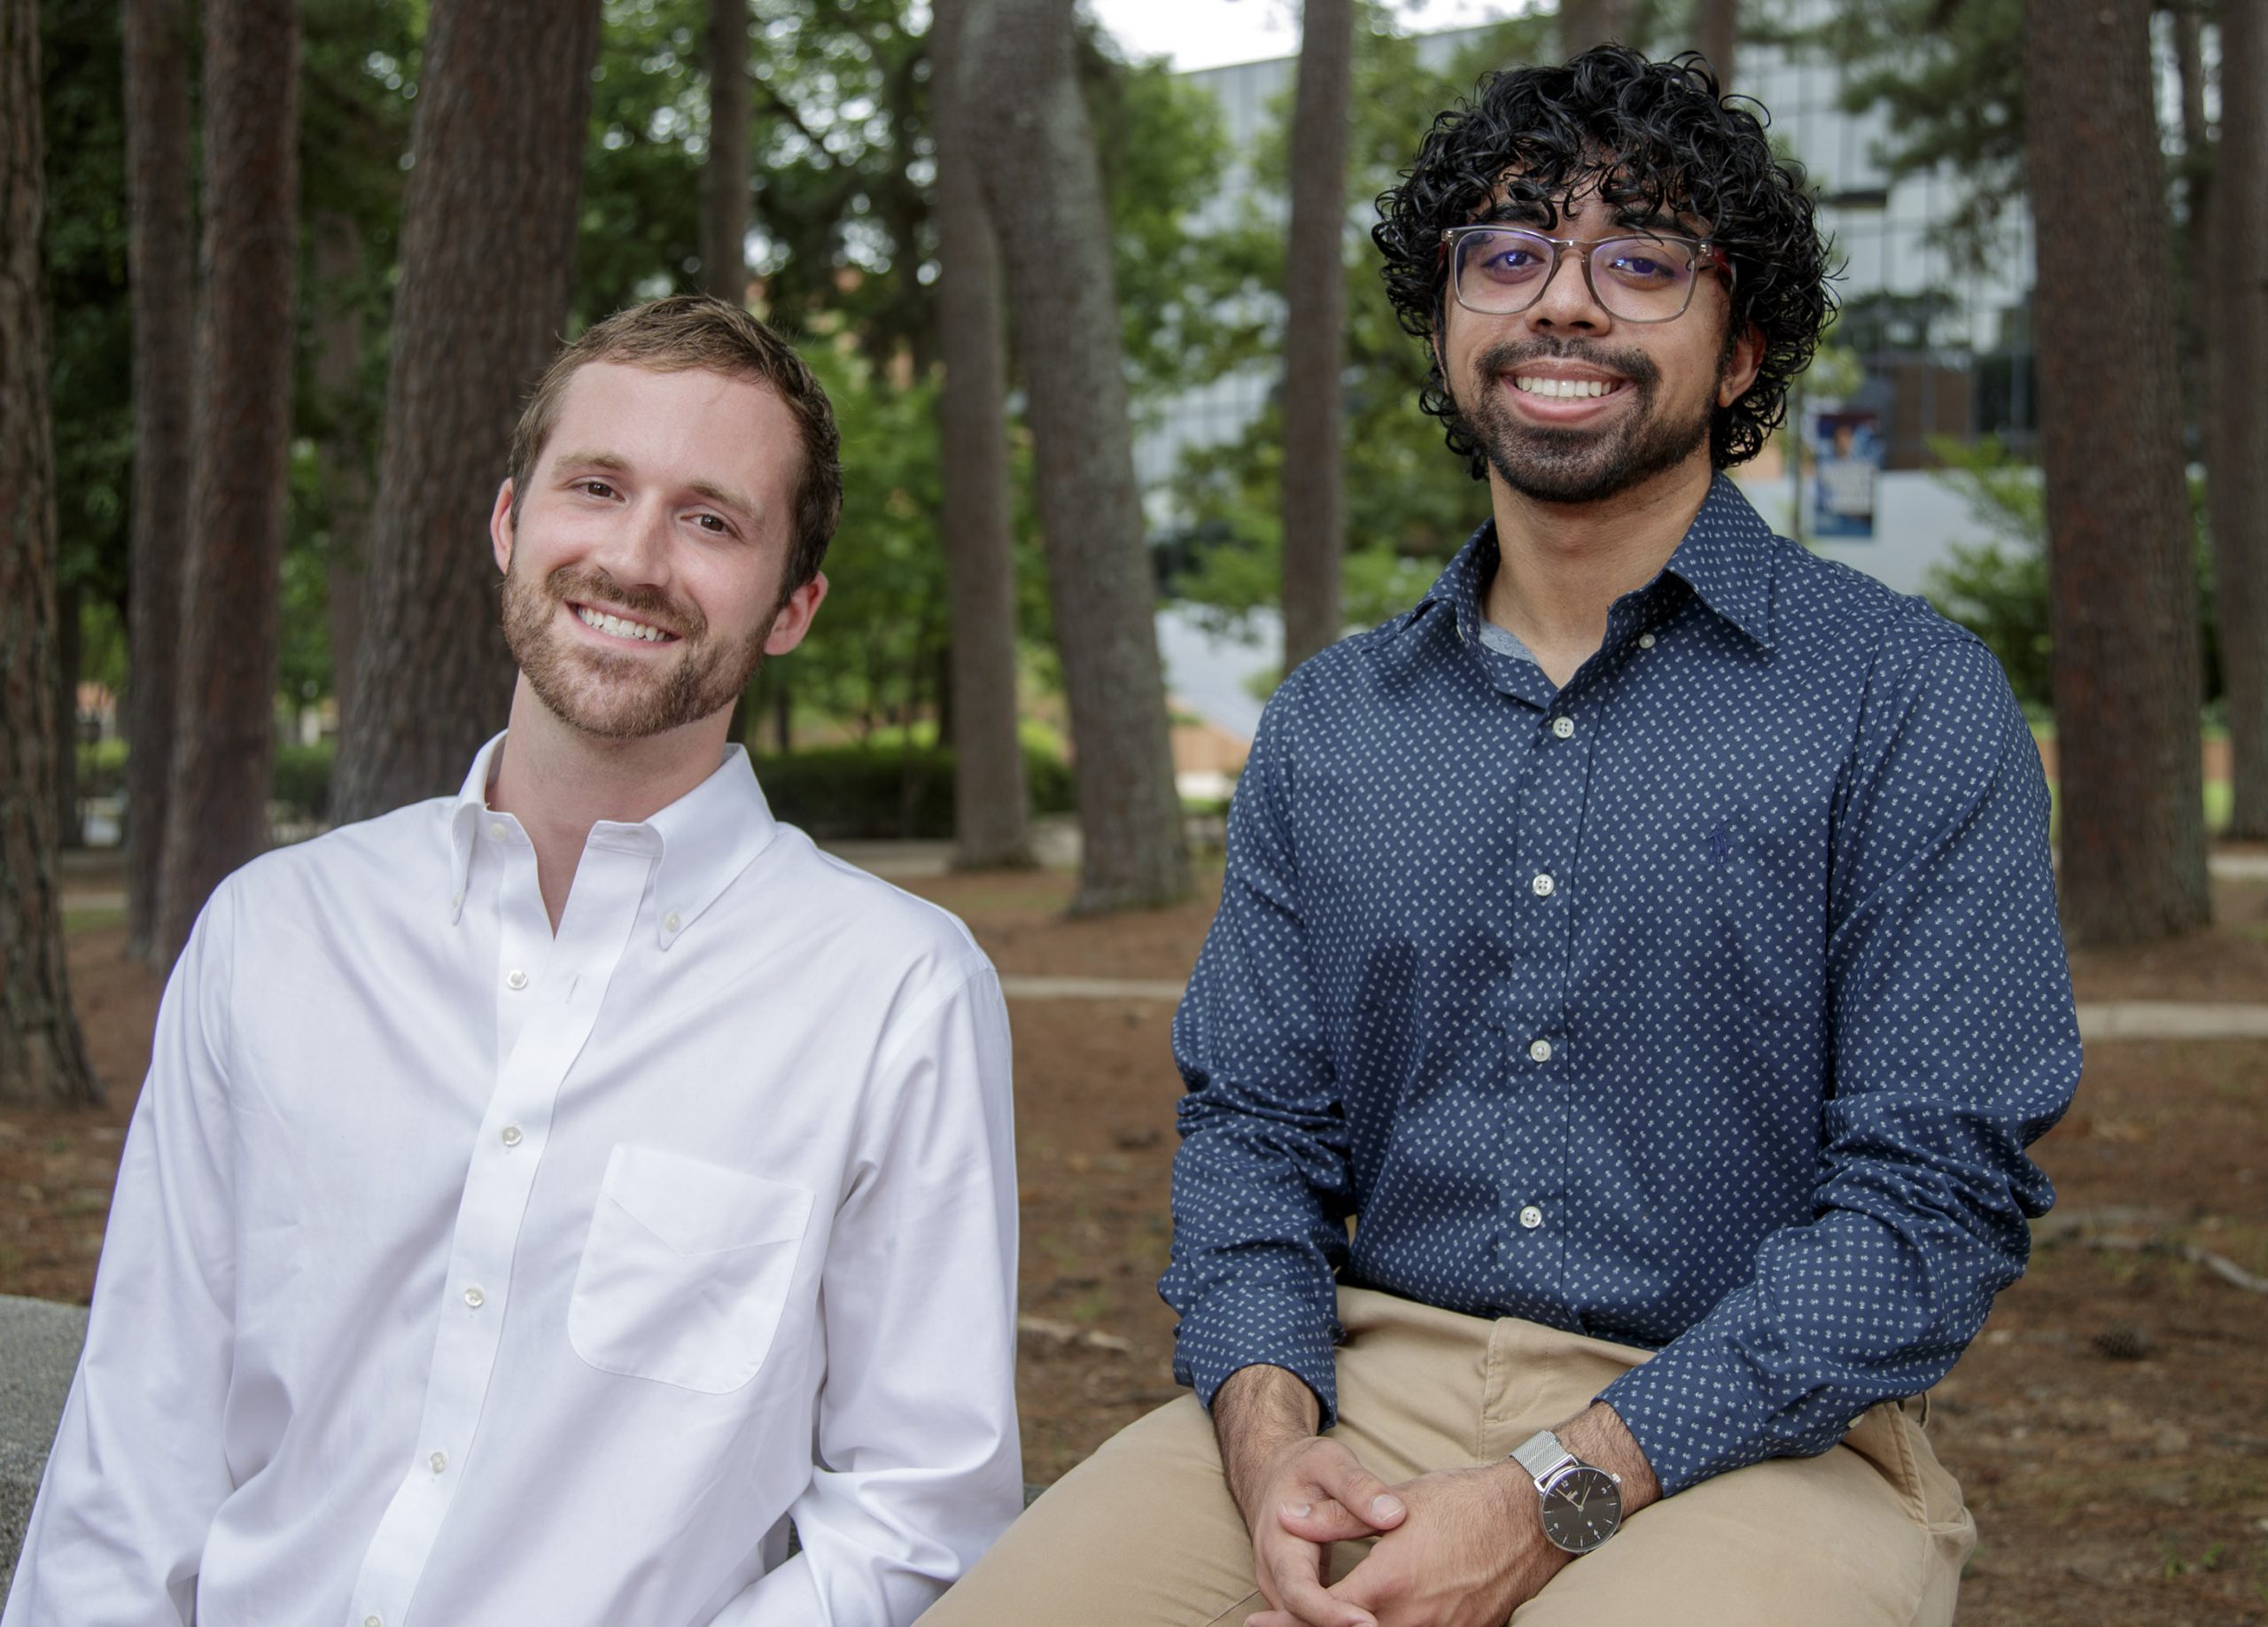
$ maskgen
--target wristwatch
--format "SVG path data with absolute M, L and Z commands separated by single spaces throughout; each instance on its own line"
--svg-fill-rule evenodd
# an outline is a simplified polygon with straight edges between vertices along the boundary
M 1552 1432 L 1540 1429 L 1511 1453 L 1511 1458 L 1534 1481 L 1540 1495 L 1542 1525 L 1547 1539 L 1564 1551 L 1580 1555 L 1597 1548 L 1616 1532 L 1621 1521 L 1620 1477 L 1577 1459 Z

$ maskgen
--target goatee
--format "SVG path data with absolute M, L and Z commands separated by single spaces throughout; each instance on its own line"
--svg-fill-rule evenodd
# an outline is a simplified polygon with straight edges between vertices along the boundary
M 1708 440 L 1713 414 L 1713 395 L 1687 417 L 1664 417 L 1658 411 L 1660 370 L 1643 351 L 1545 339 L 1497 343 L 1476 357 L 1471 374 L 1478 398 L 1464 412 L 1488 463 L 1511 489 L 1534 501 L 1560 504 L 1590 504 L 1618 495 L 1687 462 Z M 1598 429 L 1531 424 L 1517 421 L 1498 382 L 1517 373 L 1522 364 L 1547 360 L 1573 361 L 1604 369 L 1620 377 L 1635 397 L 1609 428 Z

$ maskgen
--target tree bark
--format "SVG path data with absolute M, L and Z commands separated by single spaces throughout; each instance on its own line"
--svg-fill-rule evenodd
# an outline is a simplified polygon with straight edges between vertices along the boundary
M 38 6 L 35 0 L 0 0 L 0 1102 L 12 1106 L 98 1103 L 102 1098 L 71 1003 L 65 962 L 58 866 L 56 764 L 61 740 L 56 703 L 58 539 L 49 374 L 50 357 L 43 258 L 44 188 Z
M 2235 4 L 2221 9 L 2220 108 L 2202 263 L 2211 288 L 2207 311 L 2205 439 L 2217 617 L 2231 750 L 2233 806 L 2228 835 L 2241 839 L 2268 839 L 2268 424 L 2260 405 L 2268 396 L 2268 113 L 2259 99 L 2268 94 L 2268 19 L 2257 4 Z
M 744 303 L 748 293 L 745 243 L 749 222 L 750 102 L 748 79 L 750 0 L 710 0 L 706 41 L 706 55 L 710 90 L 710 140 L 703 174 L 701 278 L 705 292 L 734 304 Z
M 1608 43 L 1630 43 L 1627 35 L 1633 20 L 1629 13 L 1635 0 L 1562 0 L 1559 8 L 1559 36 L 1562 53 L 1569 58 L 1594 46 Z
M 1721 91 L 1729 91 L 1734 84 L 1736 54 L 1737 0 L 1694 0 L 1692 33 L 1694 48 L 1707 60 L 1719 82 Z
M 268 837 L 266 806 L 273 764 L 282 562 L 286 518 L 298 241 L 297 121 L 299 9 L 293 0 L 206 0 L 204 297 L 193 447 L 191 533 L 182 581 L 183 619 L 174 762 L 160 895 L 158 944 L 166 962 L 177 955 L 210 892 L 226 875 L 264 851 Z
M 2192 526 L 2186 500 L 2173 346 L 2103 343 L 2106 320 L 2124 332 L 2166 336 L 2174 331 L 2168 229 L 2151 76 L 2148 0 L 2027 0 L 2025 79 L 2034 106 L 2058 108 L 2055 119 L 2032 121 L 2026 142 L 2037 235 L 2036 325 L 2050 553 L 2052 657 L 2061 783 L 2062 902 L 2067 930 L 2082 943 L 2134 943 L 2190 930 L 2209 920 L 2199 745 L 2200 661 Z M 2124 245 L 2119 255 L 2100 252 L 2106 240 Z
M 503 721 L 514 670 L 499 624 L 496 574 L 482 524 L 506 471 L 509 436 L 524 397 L 548 358 L 569 310 L 591 74 L 598 35 L 597 0 L 435 0 L 428 30 L 413 137 L 377 502 L 367 548 L 353 730 L 339 753 L 334 816 L 352 821 L 456 787 L 478 744 Z
M 1074 75 L 1072 0 L 970 0 L 962 36 L 964 104 L 977 113 L 984 184 L 1000 244 L 1017 354 L 1021 362 L 1036 446 L 1038 502 L 1076 754 L 1074 776 L 1084 841 L 1075 913 L 1159 905 L 1186 896 L 1192 884 L 1172 770 L 1163 681 L 1154 629 L 1154 593 L 1134 470 L 1110 231 L 1091 124 Z
M 1354 20 L 1352 0 L 1305 0 L 1292 132 L 1291 210 L 1286 245 L 1283 471 L 1280 500 L 1285 673 L 1337 640 L 1342 629 L 1340 580 L 1343 542 L 1341 378 L 1344 346 L 1346 174 Z
M 959 46 L 966 7 L 959 0 L 937 0 L 931 33 L 938 257 L 937 317 L 944 373 L 938 405 L 943 463 L 943 526 L 951 625 L 949 705 L 956 760 L 956 866 L 965 868 L 1027 867 L 1034 862 L 1029 830 L 1027 780 L 1018 728 L 1015 571 L 1010 498 L 998 250 L 980 181 L 972 120 L 959 98 L 965 84 Z
M 363 563 L 371 504 L 372 471 L 361 386 L 364 339 L 360 286 L 365 268 L 361 229 L 351 214 L 325 211 L 314 222 L 314 385 L 316 393 L 317 462 L 327 523 L 327 596 L 333 674 L 332 688 L 343 739 L 353 731 L 353 678 L 361 636 Z
M 77 693 L 82 658 L 82 589 L 77 582 L 58 582 L 56 659 L 54 665 L 58 748 L 53 759 L 58 844 L 64 849 L 84 847 L 84 833 L 78 804 L 77 745 L 79 737 Z
M 192 27 L 186 0 L 127 0 L 122 16 L 127 97 L 129 285 L 132 306 L 134 451 L 128 587 L 128 650 L 125 702 L 128 955 L 152 959 L 173 753 L 181 607 L 181 564 L 187 549 L 184 497 L 191 482 L 190 429 L 195 331 L 190 65 Z

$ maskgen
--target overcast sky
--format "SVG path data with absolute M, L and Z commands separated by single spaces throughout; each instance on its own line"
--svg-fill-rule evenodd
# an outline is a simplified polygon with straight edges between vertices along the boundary
M 1086 0 L 1092 12 L 1133 57 L 1166 56 L 1182 71 L 1295 54 L 1298 45 L 1299 0 Z M 1387 0 L 1402 29 L 1429 31 L 1474 25 L 1530 10 L 1534 0 Z

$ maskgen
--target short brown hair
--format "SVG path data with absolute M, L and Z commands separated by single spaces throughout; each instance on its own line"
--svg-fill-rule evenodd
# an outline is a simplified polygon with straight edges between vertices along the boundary
M 839 435 L 827 395 L 811 370 L 772 329 L 742 307 L 703 294 L 667 297 L 618 312 L 587 330 L 557 355 L 537 383 L 514 430 L 509 456 L 516 525 L 528 481 L 554 428 L 567 385 L 578 369 L 593 362 L 623 363 L 665 372 L 702 369 L 765 385 L 776 393 L 799 426 L 805 456 L 795 498 L 792 538 L 781 589 L 784 596 L 816 576 L 839 519 L 843 494 Z

